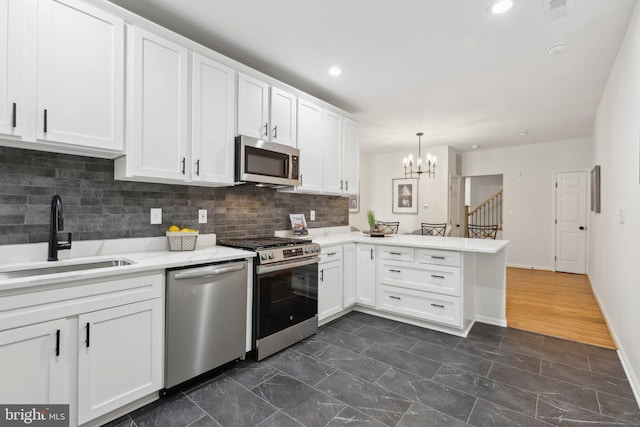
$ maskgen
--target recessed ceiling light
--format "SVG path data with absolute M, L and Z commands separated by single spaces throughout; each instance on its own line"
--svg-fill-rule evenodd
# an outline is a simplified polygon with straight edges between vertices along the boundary
M 528 135 L 528 132 L 525 128 L 524 130 L 520 130 L 516 131 L 516 135 L 520 136 L 524 136 Z
M 552 56 L 557 55 L 561 53 L 565 50 L 566 50 L 567 44 L 564 42 L 560 42 L 552 45 L 547 48 L 547 53 Z
M 498 1 L 497 1 L 491 6 L 490 11 L 494 14 L 501 14 L 506 12 L 510 10 L 513 6 L 513 1 L 511 0 L 500 0 Z
M 332 76 L 337 76 L 341 75 L 342 71 L 339 67 L 335 66 L 329 69 L 329 74 Z
M 481 147 L 481 146 L 477 144 L 473 144 L 471 148 L 473 149 L 477 149 Z

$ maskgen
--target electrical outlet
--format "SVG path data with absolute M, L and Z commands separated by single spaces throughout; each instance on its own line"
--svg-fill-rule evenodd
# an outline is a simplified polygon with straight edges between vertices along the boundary
M 310 220 L 313 221 L 316 219 L 316 215 L 315 210 L 311 210 L 310 213 Z
M 201 209 L 199 210 L 198 211 L 198 223 L 204 224 L 202 223 L 207 223 L 207 210 L 205 209 Z
M 160 208 L 151 208 L 150 211 L 150 224 L 162 224 L 162 209 Z

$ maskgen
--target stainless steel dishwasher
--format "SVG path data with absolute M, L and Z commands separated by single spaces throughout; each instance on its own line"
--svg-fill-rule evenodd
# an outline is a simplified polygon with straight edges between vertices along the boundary
M 247 260 L 203 265 L 184 268 L 166 270 L 166 332 L 165 387 L 169 388 L 245 355 L 247 303 Z

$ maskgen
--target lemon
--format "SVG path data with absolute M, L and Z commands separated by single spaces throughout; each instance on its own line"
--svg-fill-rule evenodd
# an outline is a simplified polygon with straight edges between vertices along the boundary
M 194 230 L 189 228 L 181 228 L 183 229 L 179 231 L 183 232 L 194 232 Z
M 168 231 L 171 232 L 175 232 L 180 231 L 180 228 L 178 226 L 174 225 L 173 225 L 169 227 Z

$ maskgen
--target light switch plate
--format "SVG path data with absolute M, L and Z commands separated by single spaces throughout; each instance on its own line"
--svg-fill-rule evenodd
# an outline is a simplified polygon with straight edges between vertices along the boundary
M 315 210 L 311 210 L 310 213 L 310 220 L 313 221 L 316 219 L 316 215 Z
M 150 211 L 150 224 L 162 224 L 162 209 L 160 208 L 151 208 Z
M 198 223 L 207 223 L 207 210 L 205 209 L 202 209 L 198 210 Z

